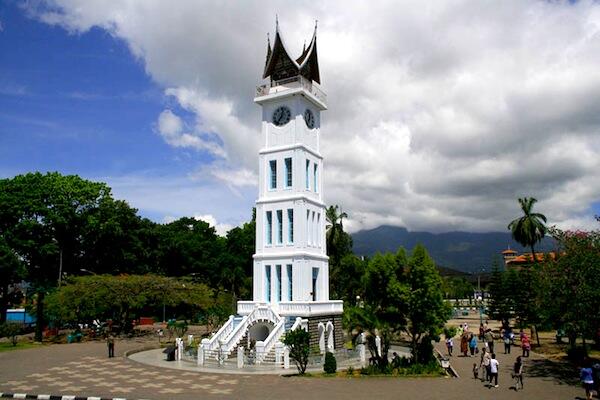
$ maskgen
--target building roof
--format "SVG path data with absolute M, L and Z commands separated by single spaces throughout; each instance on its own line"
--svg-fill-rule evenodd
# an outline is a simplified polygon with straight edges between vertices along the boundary
M 533 258 L 531 253 L 525 253 L 512 259 L 507 261 L 506 264 L 523 264 L 532 262 Z M 543 253 L 539 253 L 535 253 L 536 260 L 540 262 L 545 260 L 547 256 L 548 257 L 553 260 L 556 259 L 556 252 Z
M 270 77 L 272 81 L 275 81 L 300 75 L 312 81 L 320 83 L 320 76 L 318 62 L 316 34 L 317 34 L 317 24 L 315 27 L 312 39 L 308 47 L 305 47 L 301 55 L 296 59 L 292 58 L 286 46 L 280 31 L 278 22 L 276 22 L 276 28 L 275 39 L 271 50 L 270 41 L 268 43 L 266 64 L 263 75 L 263 79 Z
M 509 254 L 517 254 L 517 251 L 509 249 L 502 251 L 502 254 L 508 255 Z

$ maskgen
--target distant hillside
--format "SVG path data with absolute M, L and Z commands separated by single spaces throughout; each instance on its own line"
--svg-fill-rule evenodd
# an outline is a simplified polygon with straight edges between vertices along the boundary
M 520 252 L 529 251 L 513 241 L 509 232 L 472 233 L 466 232 L 452 232 L 436 234 L 427 232 L 410 232 L 401 227 L 381 226 L 371 230 L 360 231 L 352 235 L 354 242 L 354 252 L 358 255 L 370 256 L 378 252 L 394 252 L 401 246 L 410 251 L 418 242 L 424 245 L 437 264 L 444 267 L 456 270 L 468 272 L 478 271 L 482 266 L 489 270 L 494 256 L 501 256 L 500 252 L 509 247 Z M 554 243 L 552 239 L 546 238 L 536 247 L 536 251 L 549 251 L 554 249 Z

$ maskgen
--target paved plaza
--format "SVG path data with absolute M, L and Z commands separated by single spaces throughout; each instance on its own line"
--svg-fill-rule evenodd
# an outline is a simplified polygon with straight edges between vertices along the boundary
M 182 370 L 167 369 L 141 364 L 123 357 L 125 351 L 148 346 L 142 341 L 117 341 L 116 358 L 107 359 L 105 343 L 97 342 L 46 346 L 42 348 L 0 353 L 0 392 L 15 393 L 90 396 L 111 398 L 146 399 L 300 399 L 313 398 L 342 399 L 394 399 L 398 398 L 460 400 L 467 398 L 490 399 L 494 398 L 511 399 L 573 399 L 584 394 L 578 384 L 576 371 L 561 364 L 556 364 L 539 357 L 534 356 L 526 361 L 526 371 L 525 390 L 517 392 L 511 389 L 510 369 L 517 353 L 509 355 L 499 354 L 498 358 L 501 364 L 500 388 L 488 388 L 481 382 L 472 378 L 471 367 L 476 358 L 452 357 L 452 363 L 461 375 L 459 379 L 445 378 L 340 378 L 286 377 L 267 375 L 231 375 L 204 373 Z

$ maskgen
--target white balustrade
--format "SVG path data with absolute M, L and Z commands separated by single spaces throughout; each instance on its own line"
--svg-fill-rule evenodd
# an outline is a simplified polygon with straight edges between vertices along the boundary
M 285 316 L 301 316 L 324 315 L 341 314 L 343 311 L 343 301 L 339 300 L 331 300 L 329 301 L 311 301 L 301 302 L 297 301 L 289 302 L 280 302 L 278 305 L 279 314 Z
M 219 349 L 219 341 L 224 339 L 231 334 L 234 329 L 234 317 L 235 316 L 231 315 L 228 320 L 219 330 L 216 334 L 211 337 L 205 347 L 205 349 L 210 351 Z
M 285 320 L 281 319 L 276 325 L 267 338 L 262 343 L 263 349 L 260 355 L 257 349 L 257 361 L 259 363 L 263 361 L 266 356 L 279 340 L 285 332 L 285 326 L 284 321 Z M 257 347 L 258 349 L 258 341 L 257 343 Z

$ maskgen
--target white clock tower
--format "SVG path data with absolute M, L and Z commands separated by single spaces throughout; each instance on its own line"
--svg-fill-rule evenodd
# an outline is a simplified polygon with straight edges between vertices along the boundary
M 311 335 L 311 345 L 318 346 L 323 351 L 342 347 L 341 315 L 343 310 L 342 300 L 329 300 L 329 273 L 325 234 L 325 205 L 323 201 L 323 159 L 319 148 L 321 121 L 321 112 L 327 110 L 326 96 L 320 87 L 316 27 L 309 45 L 297 59 L 292 58 L 282 39 L 277 23 L 273 47 L 268 43 L 266 62 L 263 77 L 269 82 L 258 87 L 254 100 L 262 109 L 262 147 L 259 153 L 259 187 L 256 205 L 256 252 L 254 256 L 252 301 L 238 301 L 238 317 L 232 317 L 217 334 L 226 343 L 227 351 L 241 343 L 249 347 L 255 341 L 257 354 L 265 354 L 272 350 L 286 330 L 300 328 L 307 329 Z

